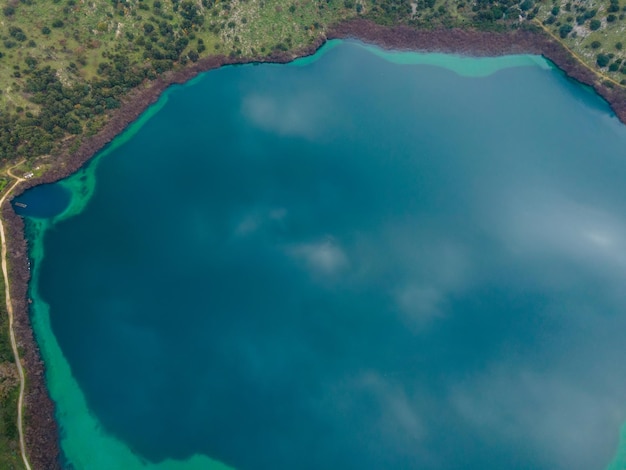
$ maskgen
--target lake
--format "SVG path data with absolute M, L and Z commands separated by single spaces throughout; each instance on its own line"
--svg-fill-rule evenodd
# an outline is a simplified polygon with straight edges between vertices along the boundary
M 153 107 L 79 172 L 63 181 L 30 190 L 21 196 L 33 269 L 31 288 L 33 325 L 47 369 L 47 382 L 56 407 L 65 467 L 77 469 L 369 469 L 392 468 L 447 469 L 558 469 L 623 468 L 626 461 L 626 437 L 620 446 L 620 431 L 626 419 L 626 188 L 626 129 L 599 97 L 538 56 L 468 59 L 449 55 L 383 51 L 357 42 L 331 41 L 314 56 L 291 63 L 225 67 L 204 74 L 185 85 L 171 87 Z

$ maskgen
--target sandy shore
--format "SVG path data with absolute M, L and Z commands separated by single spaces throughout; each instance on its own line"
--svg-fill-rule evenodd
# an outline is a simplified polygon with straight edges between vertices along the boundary
M 626 92 L 620 88 L 610 88 L 597 81 L 597 76 L 578 62 L 564 47 L 545 34 L 522 30 L 504 33 L 497 33 L 462 30 L 442 30 L 420 31 L 405 27 L 388 28 L 363 20 L 355 20 L 336 25 L 310 47 L 294 52 L 287 52 L 264 58 L 241 58 L 233 59 L 223 56 L 215 56 L 203 59 L 179 71 L 166 73 L 156 80 L 131 92 L 124 100 L 121 108 L 112 113 L 110 121 L 98 134 L 86 140 L 76 152 L 59 156 L 54 168 L 40 178 L 28 181 L 18 188 L 15 195 L 32 186 L 59 180 L 73 173 L 138 117 L 147 107 L 155 102 L 166 88 L 172 84 L 186 82 L 201 72 L 232 64 L 254 62 L 286 63 L 296 58 L 313 54 L 328 39 L 353 38 L 391 49 L 454 53 L 475 56 L 495 56 L 509 54 L 529 53 L 542 55 L 552 61 L 569 76 L 594 88 L 610 105 L 621 121 L 626 123 Z M 33 469 L 50 470 L 60 468 L 58 428 L 54 416 L 54 405 L 45 386 L 45 369 L 30 324 L 27 294 L 30 272 L 23 222 L 8 203 L 1 212 L 6 225 L 8 244 L 9 275 L 11 280 L 15 327 L 19 345 L 24 352 L 23 362 L 27 373 L 27 390 L 25 405 L 26 444 Z

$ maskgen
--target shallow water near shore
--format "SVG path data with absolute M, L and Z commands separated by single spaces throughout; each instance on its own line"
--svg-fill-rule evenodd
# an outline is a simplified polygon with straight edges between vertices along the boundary
M 553 469 L 624 468 L 626 445 L 619 444 L 621 426 L 626 420 L 626 346 L 621 335 L 626 328 L 626 185 L 626 131 L 602 100 L 532 55 L 478 60 L 433 54 L 392 53 L 354 42 L 333 41 L 316 55 L 292 64 L 225 67 L 168 90 L 160 101 L 78 173 L 60 183 L 33 189 L 15 200 L 24 203 L 33 273 L 31 285 L 33 327 L 47 368 L 47 382 L 57 409 L 65 467 L 80 469 L 266 469 L 373 468 Z

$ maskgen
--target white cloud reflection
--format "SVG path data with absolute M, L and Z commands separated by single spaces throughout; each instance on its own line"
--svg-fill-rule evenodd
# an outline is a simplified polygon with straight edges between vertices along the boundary
M 424 440 L 427 435 L 427 429 L 416 408 L 414 401 L 406 392 L 401 384 L 391 382 L 376 372 L 370 370 L 358 377 L 354 385 L 357 392 L 369 394 L 374 398 L 376 404 L 377 428 L 383 436 L 396 445 L 403 445 L 413 442 Z
M 603 279 L 610 286 L 622 285 L 626 278 L 626 225 L 624 218 L 599 204 L 579 203 L 570 197 L 550 191 L 541 192 L 523 192 L 509 196 L 509 203 L 504 206 L 505 210 L 497 214 L 492 220 L 495 235 L 501 239 L 501 243 L 513 257 L 511 261 L 520 262 L 533 270 L 534 280 L 564 285 L 581 277 L 571 270 L 576 266 L 587 276 L 591 275 L 598 279 Z M 535 266 L 542 266 L 538 271 Z
M 450 402 L 464 420 L 472 426 L 477 434 L 488 436 L 502 447 L 517 447 L 542 468 L 590 469 L 602 461 L 608 462 L 617 444 L 617 430 L 624 419 L 623 398 L 608 394 L 606 390 L 601 395 L 582 381 L 532 371 L 519 364 L 502 364 L 483 375 L 474 377 L 465 384 L 457 384 L 451 393 Z
M 392 295 L 398 308 L 411 327 L 418 328 L 425 326 L 427 322 L 435 318 L 443 315 L 443 305 L 445 302 L 445 293 L 441 290 L 435 287 L 428 285 L 412 285 L 410 284 L 403 287 L 397 288 Z
M 237 216 L 234 221 L 233 233 L 235 237 L 245 237 L 253 234 L 266 227 L 270 224 L 276 224 L 280 225 L 286 218 L 288 214 L 287 208 L 281 207 L 253 207 L 243 213 Z
M 242 105 L 242 114 L 256 126 L 264 130 L 284 136 L 293 136 L 314 139 L 320 135 L 333 112 L 327 97 L 311 92 L 299 92 L 298 94 L 287 96 L 278 96 L 258 94 L 251 94 L 243 98 Z
M 287 254 L 297 260 L 305 263 L 306 267 L 315 273 L 328 274 L 334 274 L 348 266 L 348 259 L 343 249 L 330 237 L 324 240 L 315 242 L 295 244 L 288 246 L 286 250 Z

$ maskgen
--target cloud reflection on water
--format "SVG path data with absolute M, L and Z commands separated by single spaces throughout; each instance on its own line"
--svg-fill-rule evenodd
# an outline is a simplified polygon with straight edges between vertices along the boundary
M 213 119 L 187 120 L 182 128 L 159 114 L 123 148 L 125 158 L 102 160 L 102 177 L 88 211 L 49 232 L 42 268 L 42 295 L 50 302 L 55 333 L 91 406 L 105 427 L 152 462 L 202 452 L 245 469 L 367 468 L 580 470 L 604 466 L 616 449 L 619 425 L 626 420 L 625 312 L 626 216 L 625 199 L 626 161 L 615 156 L 626 147 L 626 133 L 577 96 L 556 72 L 533 68 L 499 72 L 483 80 L 462 78 L 443 70 L 389 65 L 355 47 L 335 48 L 305 76 L 300 69 L 236 68 L 209 75 L 202 95 L 170 95 L 168 105 L 205 114 L 211 103 Z M 195 167 L 168 158 L 186 144 Z M 142 154 L 152 155 L 151 172 L 131 158 Z M 141 207 L 159 207 L 157 215 L 138 214 L 129 199 Z M 117 316 L 107 305 L 141 305 Z M 180 189 L 163 194 L 163 181 L 185 183 Z M 125 183 L 116 178 L 119 161 L 127 162 Z M 146 366 L 128 365 L 127 357 L 146 359 Z M 172 215 L 172 223 L 163 224 L 161 211 Z M 186 138 L 169 144 L 173 131 Z M 157 367 L 162 380 L 146 377 Z M 146 399 L 135 408 L 140 389 Z M 140 195 L 135 182 L 147 182 Z

